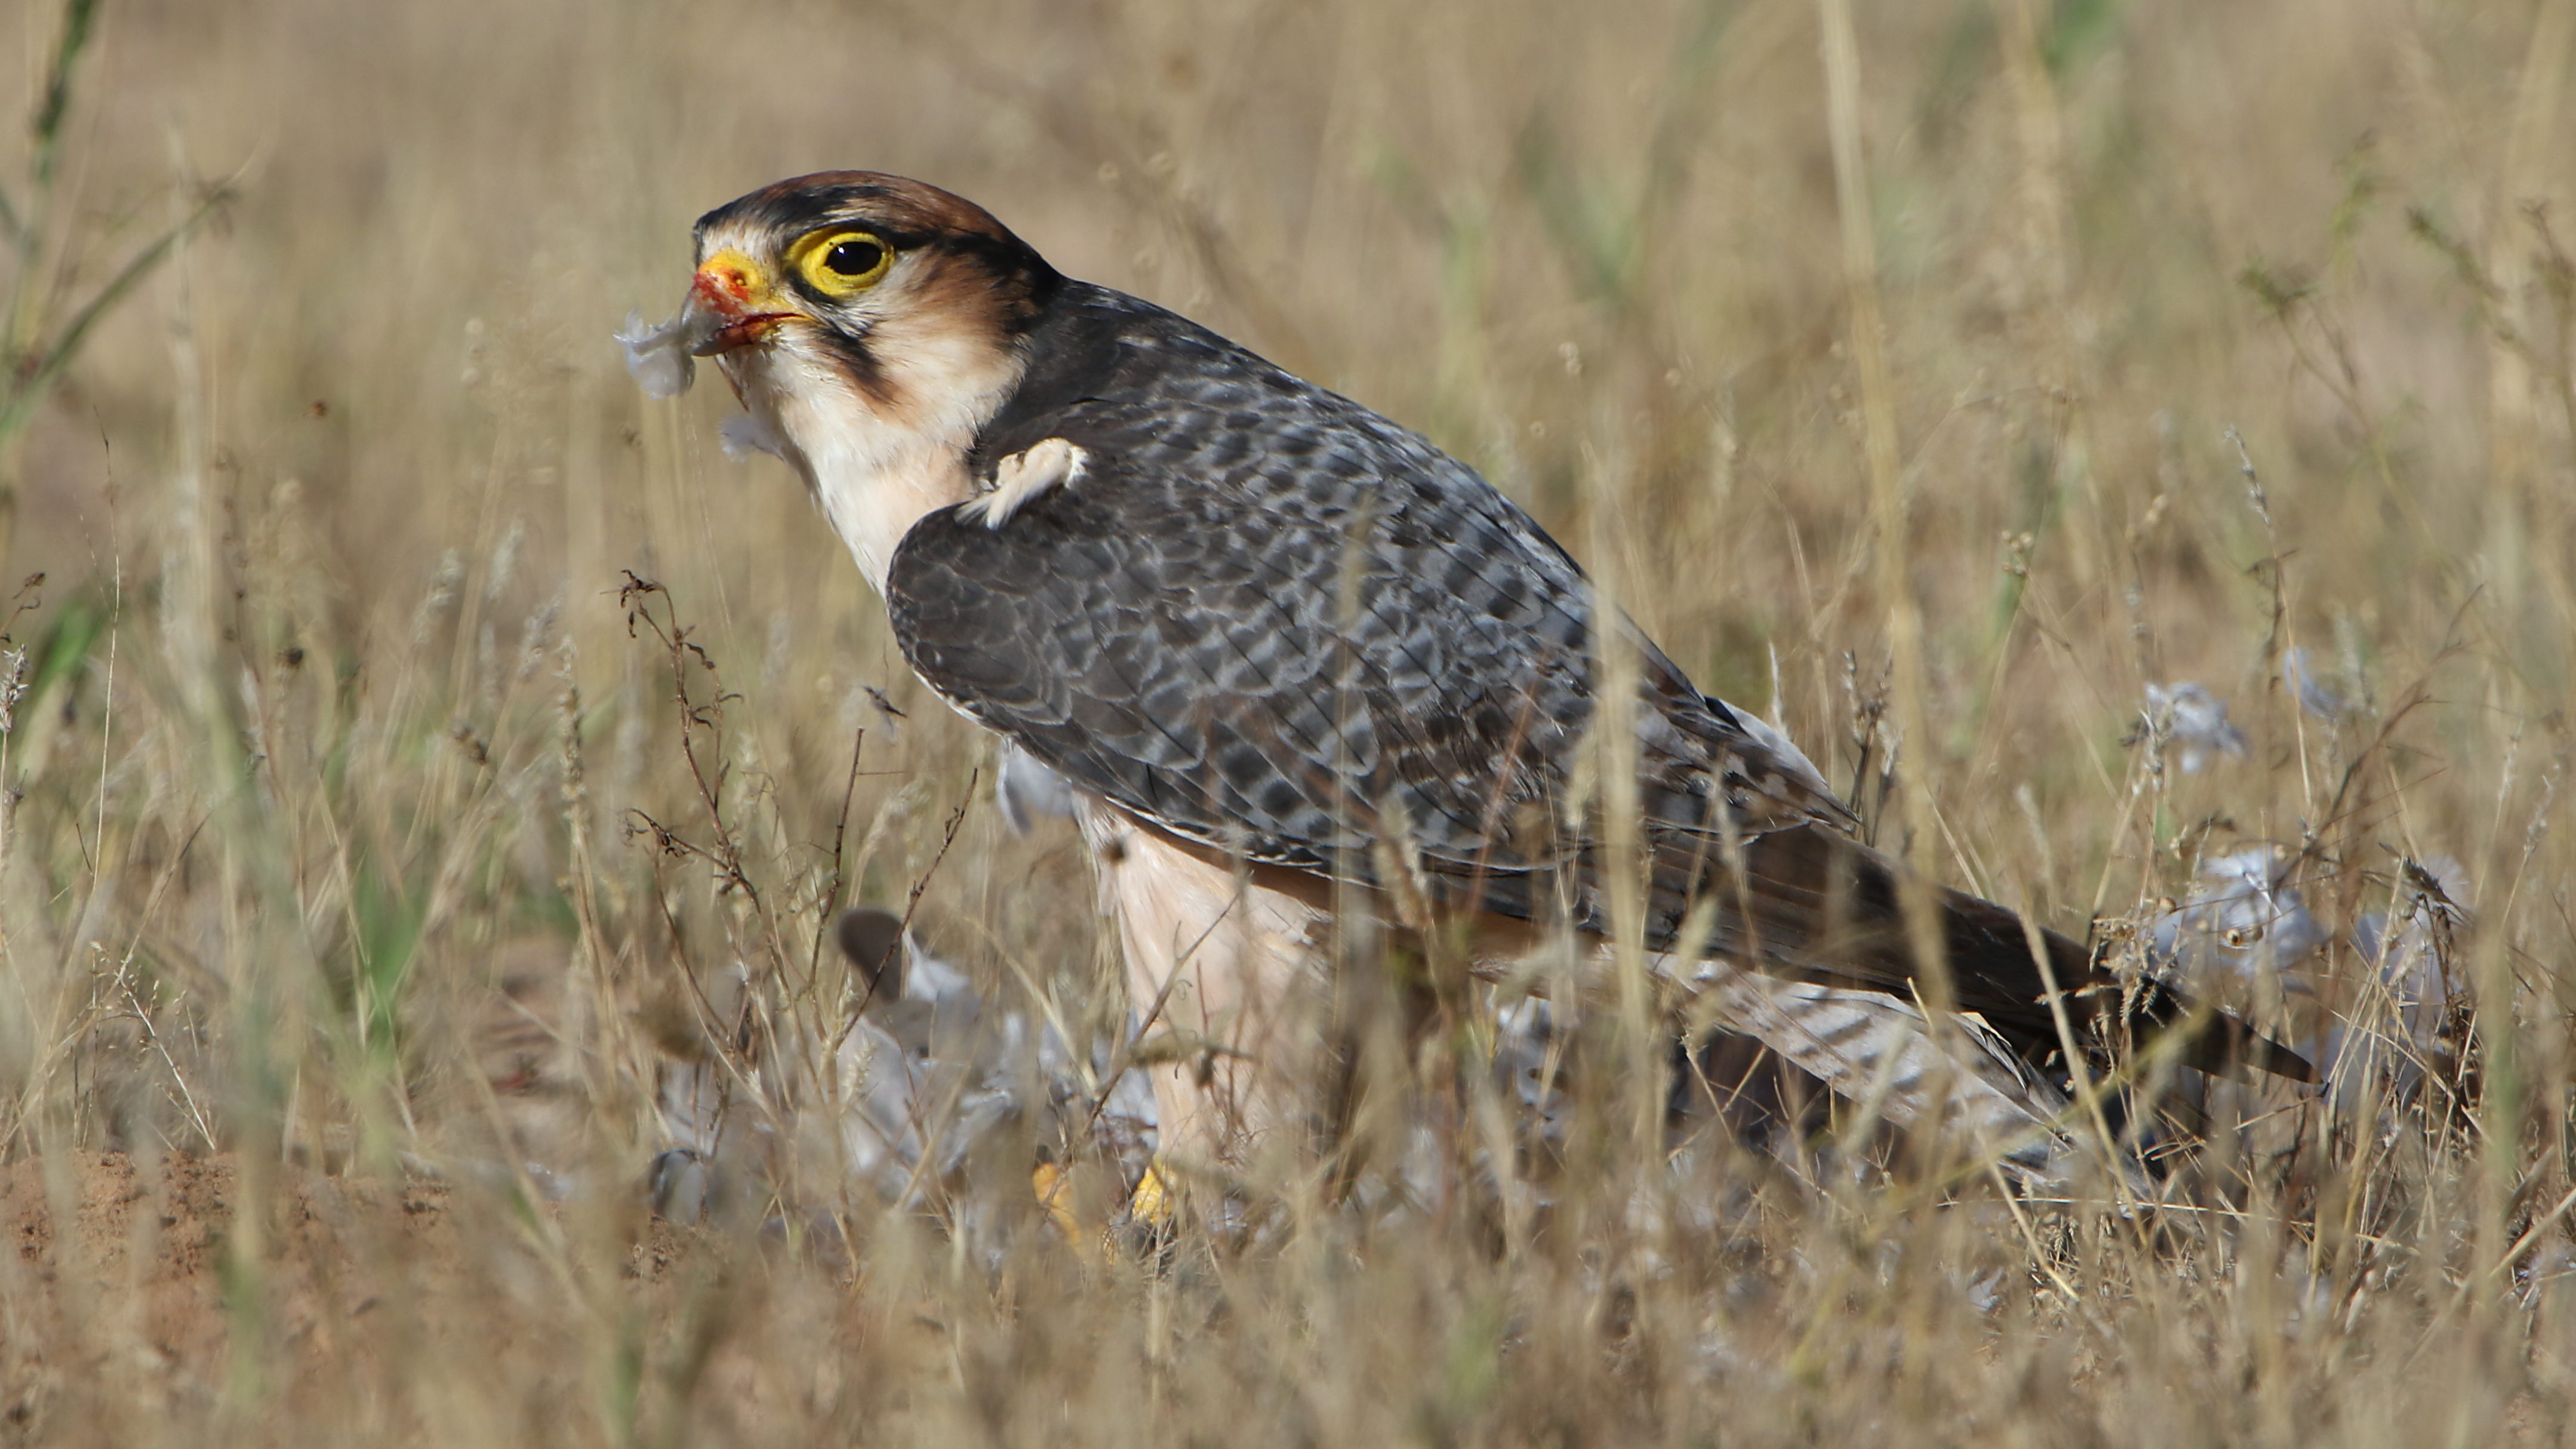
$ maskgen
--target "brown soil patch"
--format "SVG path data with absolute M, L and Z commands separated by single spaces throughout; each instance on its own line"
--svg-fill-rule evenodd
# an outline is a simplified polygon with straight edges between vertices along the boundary
M 467 1335 L 480 1352 L 507 1351 L 511 1299 L 544 1299 L 548 1290 L 543 1239 L 552 1214 L 473 1214 L 518 1225 L 518 1235 L 461 1227 L 451 1184 L 418 1178 L 365 1182 L 280 1164 L 271 1183 L 244 1182 L 250 1167 L 235 1156 L 101 1154 L 47 1162 L 30 1158 L 0 1169 L 0 1444 L 128 1436 L 130 1431 L 250 1405 L 252 1420 L 327 1408 L 320 1400 L 363 1398 L 408 1356 Z M 644 1234 L 609 1274 L 658 1280 L 681 1246 L 660 1231 Z M 240 1204 L 263 1201 L 268 1209 L 246 1222 Z

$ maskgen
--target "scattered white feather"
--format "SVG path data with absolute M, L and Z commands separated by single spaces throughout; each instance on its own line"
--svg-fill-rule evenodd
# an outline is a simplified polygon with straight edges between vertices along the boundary
M 929 952 L 913 934 L 904 935 L 906 954 L 906 971 L 903 982 L 903 995 L 905 999 L 947 1004 L 973 1000 L 972 984 L 965 972 Z
M 1027 836 L 1041 819 L 1073 817 L 1075 806 L 1071 787 L 1061 776 L 1009 739 L 1001 743 L 995 777 L 995 798 L 1007 828 L 1016 836 Z
M 780 1187 L 815 1188 L 840 1178 L 888 1203 L 918 1204 L 977 1151 L 1050 1116 L 1060 1128 L 1095 1133 L 1131 1179 L 1142 1172 L 1157 1144 L 1155 1104 L 1146 1074 L 1131 1071 L 1105 1084 L 1116 1044 L 1103 1039 L 1078 1056 L 1050 1026 L 991 1001 L 966 971 L 934 955 L 907 931 L 899 991 L 870 998 L 839 1030 L 814 1031 L 790 1013 L 760 1011 L 751 972 L 738 965 L 710 985 L 711 1020 L 736 1021 L 752 1010 L 772 1023 L 773 1046 L 745 1071 L 715 1054 L 665 1066 L 658 1103 L 672 1145 L 654 1163 L 651 1184 L 655 1211 L 676 1220 L 720 1219 L 776 1209 Z
M 2147 712 L 2153 722 L 2162 726 L 2169 741 L 2181 749 L 2180 768 L 2187 774 L 2198 774 L 2215 755 L 2243 756 L 2246 752 L 2245 736 L 2229 721 L 2226 703 L 2197 681 L 2183 681 L 2167 685 L 2149 683 L 2146 687 Z
M 2445 856 L 2421 862 L 2405 861 L 2400 868 L 2397 912 L 2366 912 L 2354 922 L 2351 944 L 2375 977 L 2375 987 L 2350 1003 L 2327 1033 L 2316 1055 L 2335 1101 L 2346 1108 L 2360 1104 L 2381 1079 L 2402 1098 L 2423 1080 L 2426 1064 L 2445 1052 L 2441 1035 L 2461 992 L 2451 970 L 2451 943 L 2466 924 L 2471 885 L 2461 864 Z
M 753 453 L 764 453 L 784 458 L 786 454 L 783 441 L 767 421 L 756 414 L 745 412 L 728 417 L 719 427 L 719 440 L 728 458 L 739 461 Z
M 1563 1048 L 1556 1043 L 1557 1030 L 1549 1001 L 1531 995 L 1497 1007 L 1492 1075 L 1497 1087 L 1519 1103 L 1525 1124 L 1551 1146 L 1563 1146 L 1575 1105 L 1560 1083 Z
M 2350 705 L 2344 697 L 2321 682 L 2317 676 L 2310 651 L 2303 647 L 2293 647 L 2283 652 L 2281 664 L 2282 681 L 2304 711 L 2317 718 L 2331 722 L 2338 720 L 2349 711 Z
M 2289 882 L 2296 861 L 2271 845 L 2260 845 L 2203 862 L 2198 883 L 2186 904 L 2159 917 L 2151 933 L 2155 953 L 2189 975 L 2218 968 L 2251 980 L 2298 966 L 2328 940 L 2328 933 L 2307 909 L 2300 890 Z

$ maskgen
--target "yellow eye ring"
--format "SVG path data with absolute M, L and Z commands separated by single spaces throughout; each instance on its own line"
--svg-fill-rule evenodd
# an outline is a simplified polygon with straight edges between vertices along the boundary
M 894 249 L 879 236 L 861 229 L 841 227 L 817 230 L 798 240 L 789 250 L 788 261 L 809 286 L 828 297 L 847 298 L 875 285 L 886 275 L 894 259 Z

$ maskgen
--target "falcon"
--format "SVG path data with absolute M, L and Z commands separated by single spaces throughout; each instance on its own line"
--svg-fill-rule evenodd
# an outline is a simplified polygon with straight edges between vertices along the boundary
M 1619 931 L 1695 1000 L 1693 1018 L 1741 1033 L 1900 1122 L 1928 1115 L 2041 1140 L 2062 1112 L 2063 1045 L 2095 1056 L 2112 1030 L 2182 1032 L 2181 1059 L 2210 1071 L 2240 1063 L 2302 1079 L 2308 1064 L 2159 981 L 2122 979 L 2085 947 L 1976 897 L 1932 886 L 1947 991 L 1929 990 L 1904 926 L 1899 868 L 1857 840 L 1855 815 L 1781 731 L 1700 691 L 1631 620 L 1601 610 L 1578 562 L 1505 495 L 1419 435 L 1155 304 L 1066 277 L 978 205 L 909 178 L 853 170 L 786 179 L 709 212 L 695 224 L 696 270 L 680 315 L 620 337 L 648 391 L 676 392 L 695 357 L 715 358 L 747 412 L 727 434 L 785 458 L 886 604 L 899 647 L 931 691 L 1067 781 L 1122 947 L 1135 1017 L 1176 1043 L 1150 1064 L 1166 1160 L 1235 1163 L 1271 1132 L 1301 1126 L 1318 1009 L 1362 937 L 1417 962 L 1456 958 L 1489 980 L 1568 940 L 1578 976 L 1607 983 Z M 1927 1022 L 1926 997 L 1958 1014 Z

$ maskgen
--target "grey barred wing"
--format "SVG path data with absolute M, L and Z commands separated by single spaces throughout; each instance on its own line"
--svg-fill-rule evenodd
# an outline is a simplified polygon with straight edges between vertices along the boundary
M 1318 459 L 1291 435 L 1283 456 L 1202 476 L 1162 463 L 1177 447 L 1169 435 L 1144 441 L 1119 408 L 1049 420 L 1088 455 L 1080 480 L 1032 499 L 997 529 L 944 510 L 919 522 L 898 550 L 887 581 L 892 617 L 906 655 L 933 688 L 1073 781 L 1174 832 L 1252 859 L 1375 883 L 1380 840 L 1401 836 L 1447 899 L 1526 918 L 1537 914 L 1562 869 L 1578 924 L 1596 926 L 1591 830 L 1560 819 L 1569 769 L 1594 710 L 1591 597 L 1579 570 L 1516 509 L 1456 464 L 1396 456 L 1388 479 Z M 1648 816 L 1669 828 L 1700 831 L 1716 776 L 1754 781 L 1734 803 L 1739 828 L 1760 830 L 1825 812 L 1760 794 L 1788 788 L 1764 750 L 1640 639 L 1645 661 L 1639 739 Z M 1364 441 L 1403 452 L 1404 438 Z
M 1579 726 L 1583 708 L 1581 637 L 1569 640 L 1564 661 L 1460 690 L 1464 670 L 1503 673 L 1492 644 L 1418 615 L 1417 582 L 1352 549 L 1335 510 L 1287 514 L 1094 448 L 1080 483 L 1036 498 L 997 530 L 942 512 L 918 523 L 896 555 L 887 584 L 896 631 L 912 664 L 935 689 L 1075 782 L 1174 832 L 1262 861 L 1368 880 L 1383 810 L 1400 808 L 1423 850 L 1476 859 L 1491 794 L 1513 753 L 1493 732 L 1491 697 L 1514 690 L 1523 713 L 1554 713 Z

